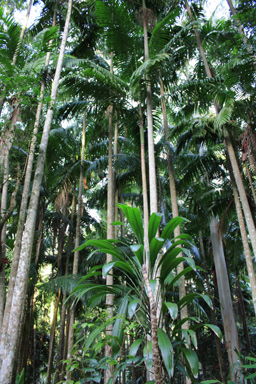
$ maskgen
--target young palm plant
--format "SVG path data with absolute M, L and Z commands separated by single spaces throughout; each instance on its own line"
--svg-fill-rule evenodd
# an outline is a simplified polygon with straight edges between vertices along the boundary
M 103 240 L 89 240 L 80 246 L 77 250 L 81 250 L 89 245 L 97 248 L 91 252 L 89 257 L 93 257 L 97 253 L 107 253 L 112 255 L 114 261 L 93 268 L 80 282 L 73 292 L 77 300 L 89 292 L 91 296 L 87 304 L 88 307 L 94 306 L 109 293 L 115 294 L 120 303 L 117 314 L 112 321 L 114 322 L 112 338 L 112 358 L 117 360 L 122 354 L 124 339 L 125 320 L 128 314 L 131 320 L 135 320 L 145 332 L 144 337 L 137 340 L 130 347 L 130 358 L 135 360 L 137 351 L 144 345 L 145 354 L 144 359 L 148 367 L 153 366 L 155 383 L 160 383 L 166 378 L 173 383 L 175 373 L 180 369 L 185 369 L 178 363 L 181 359 L 185 365 L 186 375 L 192 377 L 197 374 L 199 367 L 197 355 L 194 349 L 197 345 L 195 330 L 199 326 L 200 320 L 194 317 L 189 319 L 193 324 L 189 330 L 182 329 L 182 325 L 188 318 L 180 320 L 179 313 L 184 306 L 190 304 L 196 299 L 201 298 L 211 307 L 211 301 L 208 296 L 194 292 L 189 294 L 177 301 L 166 301 L 166 294 L 173 290 L 180 278 L 197 269 L 190 252 L 191 245 L 189 236 L 184 234 L 172 239 L 175 228 L 187 219 L 179 217 L 172 219 L 161 231 L 160 237 L 156 237 L 161 225 L 162 214 L 154 213 L 150 216 L 148 228 L 149 252 L 145 252 L 143 223 L 139 209 L 117 204 L 125 216 L 133 232 L 133 239 L 130 244 L 113 239 Z M 100 285 L 93 280 L 101 276 L 102 272 L 105 276 L 113 270 L 115 283 L 111 286 Z M 93 330 L 92 334 L 86 337 L 85 345 L 88 353 L 92 348 L 92 342 L 103 330 L 104 324 Z M 157 320 L 156 311 L 158 300 L 162 302 L 162 312 L 159 320 Z M 176 273 L 176 268 L 181 262 L 185 262 L 186 266 L 182 272 Z M 122 277 L 122 281 L 114 274 L 117 270 Z M 115 380 L 115 374 L 108 382 L 112 384 Z M 213 326 L 208 326 L 220 334 L 218 329 Z M 114 225 L 124 225 L 120 221 Z M 148 273 L 146 269 L 146 258 L 148 266 Z

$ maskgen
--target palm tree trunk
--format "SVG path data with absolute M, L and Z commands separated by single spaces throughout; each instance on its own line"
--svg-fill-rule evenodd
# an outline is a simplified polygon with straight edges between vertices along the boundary
M 60 298 L 61 291 L 59 289 L 55 299 L 54 310 L 53 317 L 51 325 L 50 336 L 49 351 L 48 356 L 47 373 L 46 380 L 46 384 L 51 384 L 51 378 L 53 363 L 54 345 L 55 337 L 55 333 L 57 320 L 57 316 Z
M 148 139 L 148 145 L 149 167 L 149 179 L 150 201 L 150 213 L 154 213 L 158 212 L 157 188 L 156 175 L 155 157 L 154 146 L 153 127 L 152 104 L 152 94 L 150 81 L 147 76 L 146 80 L 147 86 L 146 84 L 147 104 L 147 117 Z M 147 11 L 146 4 L 145 0 L 143 0 L 143 19 L 144 41 L 144 50 L 145 62 L 149 59 L 148 36 L 147 27 L 148 29 Z
M 61 361 L 63 360 L 64 356 L 65 333 L 65 328 L 66 308 L 66 304 L 65 304 L 67 297 L 66 293 L 63 294 L 62 302 L 60 318 L 59 333 L 59 343 L 57 352 L 56 363 L 56 370 L 55 374 L 54 383 L 57 384 L 60 380 L 60 375 L 62 370 L 62 366 Z
M 256 207 L 256 195 L 252 180 L 251 173 L 248 165 L 247 163 L 245 164 L 246 168 L 246 172 L 249 182 L 251 189 L 252 197 L 253 195 L 254 204 Z
M 169 179 L 170 191 L 173 218 L 177 217 L 179 216 L 176 187 L 175 177 L 173 164 L 172 157 L 168 148 L 167 153 L 167 159 Z M 165 99 L 164 85 L 162 80 L 160 76 L 160 88 L 162 109 L 165 137 L 166 142 L 170 141 L 169 140 L 169 132 L 167 114 Z M 179 299 L 182 299 L 186 294 L 185 278 L 186 277 L 182 276 L 179 281 L 180 282 L 179 289 Z M 188 309 L 185 305 L 181 310 L 181 319 L 188 318 Z M 174 236 L 176 237 L 180 236 L 180 226 L 177 226 L 174 231 Z M 184 264 L 181 262 L 177 268 L 177 273 L 182 272 L 184 268 Z M 190 328 L 188 322 L 185 322 L 182 327 L 186 329 Z
M 80 231 L 81 219 L 83 204 L 82 198 L 83 196 L 83 188 L 84 184 L 83 180 L 84 166 L 85 142 L 86 115 L 86 111 L 84 114 L 83 123 L 82 136 L 81 157 L 80 176 L 79 180 L 78 203 L 77 213 L 76 226 L 75 245 L 75 249 L 79 247 L 80 243 Z M 73 301 L 71 305 L 70 316 L 69 330 L 68 339 L 68 353 L 67 357 L 70 358 L 74 340 L 74 334 L 75 312 L 75 302 Z M 79 250 L 75 250 L 74 254 L 73 267 L 73 275 L 78 275 Z M 68 372 L 68 378 L 71 379 L 71 372 Z
M 148 233 L 149 212 L 148 205 L 147 179 L 146 172 L 145 150 L 144 132 L 143 121 L 142 113 L 141 108 L 141 104 L 139 107 L 139 118 L 140 134 L 141 156 L 141 165 L 142 179 L 143 199 L 143 203 L 144 225 L 144 247 L 145 251 L 144 255 L 144 263 L 146 264 L 147 270 L 148 272 L 148 259 L 145 255 L 149 252 Z
M 231 183 L 232 185 L 235 205 L 241 234 L 245 257 L 248 274 L 251 287 L 253 303 L 254 307 L 255 314 L 256 316 L 256 280 L 253 262 L 251 255 L 251 251 L 249 246 L 244 218 L 239 197 L 237 189 L 234 178 L 233 172 L 231 167 L 231 163 L 228 156 L 227 157 L 227 161 L 229 169 Z
M 37 107 L 36 115 L 30 148 L 27 164 L 25 179 L 23 187 L 22 198 L 20 207 L 19 216 L 18 226 L 15 239 L 15 244 L 13 254 L 12 264 L 11 271 L 8 288 L 8 292 L 7 299 L 5 307 L 5 311 L 3 324 L 5 328 L 1 331 L 6 333 L 6 327 L 8 327 L 9 316 L 12 300 L 19 260 L 22 240 L 22 236 L 26 217 L 26 212 L 28 201 L 30 185 L 33 167 L 34 157 L 35 152 L 37 135 L 42 110 L 44 93 L 45 87 L 45 82 L 43 79 L 41 83 L 40 96 L 40 100 Z M 45 66 L 47 67 L 49 64 L 50 56 L 50 52 L 48 52 L 46 58 Z M 52 24 L 55 25 L 55 22 Z
M 109 122 L 109 126 L 108 139 L 109 143 L 108 150 L 108 180 L 107 203 L 107 239 L 111 239 L 114 238 L 114 228 L 111 224 L 115 218 L 115 184 L 113 166 L 113 107 L 111 104 L 108 108 Z M 106 294 L 106 305 L 108 313 L 107 320 L 113 318 L 113 294 Z M 113 368 L 111 365 L 109 368 L 104 371 L 104 384 L 107 384 L 109 380 L 112 376 Z M 110 344 L 106 342 L 105 349 L 105 357 L 111 358 L 112 354 L 112 349 Z M 113 286 L 113 278 L 112 271 L 106 276 L 106 286 Z M 113 328 L 111 321 L 108 325 L 106 328 L 106 337 L 111 337 Z M 113 51 L 111 53 L 110 73 L 113 73 Z M 112 255 L 108 254 L 106 256 L 106 263 L 109 263 L 113 261 Z
M 226 145 L 233 172 L 239 195 L 244 214 L 245 219 L 249 233 L 254 255 L 256 258 L 256 231 L 254 222 L 252 216 L 245 189 L 240 171 L 238 165 L 233 146 L 227 129 L 224 129 L 224 141 Z M 213 78 L 209 65 L 207 61 L 199 34 L 195 26 L 194 27 L 195 33 L 201 56 L 202 57 L 207 75 L 208 78 Z M 193 21 L 193 16 L 187 1 L 185 2 L 186 8 L 192 21 Z M 216 115 L 218 115 L 218 107 L 216 103 L 214 103 L 216 112 Z
M 235 180 L 239 194 L 240 199 L 244 214 L 252 246 L 254 255 L 256 258 L 256 231 L 255 226 L 250 207 L 248 201 L 244 185 L 235 154 L 228 131 L 225 128 L 224 133 L 224 138 L 231 164 Z
M 246 349 L 247 355 L 249 355 L 251 350 L 250 339 L 249 332 L 246 319 L 246 314 L 245 310 L 244 301 L 243 295 L 240 283 L 240 279 L 238 275 L 236 275 L 236 280 L 238 303 L 238 307 L 241 321 L 243 325 L 244 338 L 246 342 Z
M 226 380 L 223 367 L 223 360 L 222 356 L 221 343 L 219 338 L 215 333 L 214 335 L 217 352 L 218 360 L 220 369 L 220 373 L 221 379 L 224 384 L 226 384 Z M 200 251 L 203 258 L 203 265 L 206 262 L 206 258 L 204 246 L 203 239 L 202 231 L 200 229 L 199 234 Z M 210 297 L 215 295 L 211 292 L 210 284 L 207 270 L 206 273 L 205 277 L 206 279 L 207 293 Z M 217 327 L 217 320 L 214 307 L 211 310 L 211 316 L 212 324 L 216 325 Z M 205 269 L 204 265 L 203 266 Z
M 23 310 L 25 300 L 29 271 L 35 224 L 41 184 L 43 175 L 45 159 L 51 123 L 53 118 L 54 108 L 62 66 L 70 19 L 72 6 L 72 0 L 68 0 L 68 8 L 59 56 L 52 87 L 50 105 L 46 115 L 40 147 L 31 196 L 25 228 L 23 236 L 19 263 L 9 319 L 8 329 L 5 335 L 2 334 L 0 343 L 1 363 L 0 380 L 2 384 L 10 384 L 10 375 L 14 361 L 15 352 L 18 341 L 19 320 Z
M 233 378 L 238 369 L 239 358 L 238 354 L 240 350 L 240 348 L 237 329 L 235 321 L 233 308 L 230 289 L 224 253 L 222 241 L 217 218 L 212 218 L 210 225 L 211 239 L 212 243 L 213 255 L 216 272 L 218 289 L 219 297 L 220 301 L 222 318 L 224 327 L 225 341 L 226 345 L 226 349 L 228 353 L 229 363 L 232 378 Z
M 158 345 L 157 326 L 157 319 L 155 302 L 153 293 L 149 282 L 146 265 L 144 263 L 143 268 L 143 276 L 145 283 L 146 288 L 147 290 L 147 294 L 149 298 L 150 306 L 150 316 L 151 328 L 152 350 L 152 356 L 154 372 L 155 384 L 161 384 L 163 381 L 161 365 L 161 361 L 159 351 Z

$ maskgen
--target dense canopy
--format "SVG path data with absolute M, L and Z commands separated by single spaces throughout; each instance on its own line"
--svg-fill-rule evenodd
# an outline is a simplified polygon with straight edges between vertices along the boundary
M 256 89 L 256 58 L 255 54 L 256 4 L 255 0 L 222 0 L 215 10 L 210 1 L 176 0 L 72 0 L 0 1 L 0 329 L 0 380 L 1 384 L 20 383 L 73 383 L 130 384 L 254 383 L 256 379 L 255 337 L 256 291 L 255 267 L 256 247 L 256 120 L 255 111 Z

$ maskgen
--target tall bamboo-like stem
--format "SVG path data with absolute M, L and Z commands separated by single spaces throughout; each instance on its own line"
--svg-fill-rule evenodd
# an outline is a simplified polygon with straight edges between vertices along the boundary
M 229 286 L 223 247 L 218 231 L 216 219 L 213 219 L 210 226 L 213 246 L 214 259 L 217 277 L 219 294 L 222 307 L 222 317 L 226 342 L 228 347 L 228 352 L 229 362 L 231 370 L 238 361 L 238 354 L 234 351 L 239 351 L 240 349 L 236 324 L 234 320 L 234 315 Z M 241 176 L 231 141 L 230 140 L 229 135 L 226 129 L 224 129 L 224 139 L 226 142 L 228 151 L 237 186 L 239 183 L 240 188 L 239 193 L 241 198 L 240 191 L 246 197 L 245 191 Z M 213 78 L 203 47 L 200 36 L 195 25 L 193 26 L 199 49 L 204 65 L 206 73 L 208 78 Z M 244 211 L 245 217 L 251 215 L 251 212 L 249 208 L 248 201 L 246 207 L 246 202 L 243 203 L 242 198 L 241 200 Z M 185 0 L 185 6 L 192 22 L 194 20 L 192 13 L 187 0 Z M 218 106 L 215 101 L 214 104 L 216 115 L 218 115 Z M 256 243 L 256 235 L 255 226 L 250 222 L 252 232 L 254 226 L 255 238 Z M 231 317 L 230 325 L 228 321 L 227 316 Z M 225 293 L 222 292 L 223 288 L 227 289 Z M 232 328 L 233 335 L 229 333 L 231 328 Z M 249 228 L 249 221 L 246 220 Z M 216 268 L 216 263 L 219 266 Z M 221 280 L 226 279 L 225 282 Z M 220 280 L 220 286 L 218 285 Z
M 141 165 L 142 181 L 143 199 L 143 203 L 144 225 L 144 245 L 145 253 L 144 257 L 145 257 L 144 263 L 146 264 L 147 270 L 148 272 L 148 259 L 147 255 L 149 251 L 148 232 L 149 212 L 148 203 L 147 182 L 146 168 L 145 153 L 144 129 L 143 124 L 143 118 L 141 109 L 141 105 L 139 105 L 139 117 L 140 135 L 141 157 Z
M 224 129 L 224 137 L 226 146 L 230 160 L 234 176 L 238 191 L 241 203 L 243 209 L 244 215 L 248 230 L 254 255 L 256 258 L 256 231 L 255 226 L 250 207 L 248 201 L 244 185 L 239 167 L 229 133 L 227 129 Z
M 3 258 L 6 257 L 6 223 L 4 223 L 0 232 L 0 263 L 1 267 L 0 276 L 0 329 L 2 328 L 4 313 L 5 291 L 5 269 L 3 265 Z M 0 216 L 2 220 L 2 218 L 6 212 L 7 208 L 8 187 L 9 167 L 9 156 L 6 156 L 4 163 L 3 187 L 2 190 L 1 207 Z
M 81 217 L 83 206 L 83 200 L 82 202 L 84 183 L 83 184 L 84 168 L 85 143 L 86 116 L 86 111 L 84 114 L 83 123 L 82 136 L 81 157 L 80 176 L 79 181 L 78 202 L 77 215 L 76 224 L 75 247 L 76 250 L 80 244 L 80 233 Z M 70 314 L 69 332 L 68 339 L 68 358 L 70 358 L 74 340 L 74 334 L 75 312 L 75 304 L 73 300 L 71 307 Z M 73 267 L 73 276 L 78 274 L 79 251 L 75 250 L 74 254 Z M 68 377 L 71 378 L 71 373 L 70 371 Z
M 148 276 L 147 272 L 147 268 L 145 264 L 144 264 L 142 268 L 143 270 L 143 276 L 145 283 L 145 284 L 150 305 L 150 317 L 151 327 L 152 349 L 152 354 L 153 366 L 154 370 L 155 384 L 162 384 L 163 380 L 162 375 L 160 354 L 159 353 L 158 343 L 157 326 L 158 321 L 157 323 L 156 307 L 153 293 L 150 285 Z
M 149 179 L 150 201 L 150 213 L 154 213 L 158 212 L 157 188 L 156 175 L 155 157 L 154 146 L 153 125 L 152 106 L 152 94 L 150 81 L 147 75 L 146 79 L 146 83 L 147 115 L 148 143 L 149 170 Z M 149 59 L 148 36 L 148 20 L 147 13 L 146 2 L 147 1 L 143 0 L 143 19 L 144 41 L 144 52 L 145 62 Z
M 236 273 L 236 283 L 237 289 L 236 289 L 238 300 L 238 305 L 241 322 L 242 322 L 243 326 L 244 337 L 246 342 L 246 349 L 247 355 L 249 355 L 251 350 L 251 345 L 248 327 L 246 317 L 246 313 L 245 308 L 243 295 L 240 283 L 240 278 Z
M 2 221 L 7 212 L 8 198 L 9 172 L 9 153 L 14 133 L 14 129 L 19 113 L 19 101 L 15 99 L 15 102 L 9 127 L 8 132 L 3 134 L 4 138 L 2 139 L 0 151 L 0 166 L 3 170 L 3 181 L 1 199 L 0 218 Z M 0 330 L 4 322 L 4 312 L 5 290 L 5 273 L 4 268 L 1 268 L 0 275 Z M 0 256 L 0 264 L 2 267 L 2 258 L 5 257 L 6 243 L 6 225 L 5 222 L 0 231 L 0 245 L 1 249 Z
M 237 365 L 239 358 L 238 354 L 240 350 L 240 347 L 238 339 L 238 334 L 234 316 L 234 314 L 229 283 L 225 259 L 222 241 L 221 236 L 219 229 L 219 224 L 217 218 L 212 218 L 210 225 L 211 237 L 214 261 L 216 271 L 218 290 L 221 307 L 221 311 L 224 328 L 225 335 L 226 349 L 228 353 L 229 363 L 231 370 L 231 377 L 234 378 L 238 368 Z
M 45 80 L 42 80 L 41 83 L 39 101 L 37 108 L 36 115 L 32 137 L 27 164 L 26 172 L 25 177 L 23 188 L 22 197 L 19 214 L 19 218 L 17 230 L 15 240 L 15 244 L 13 254 L 12 264 L 8 288 L 8 293 L 6 302 L 5 306 L 4 319 L 3 324 L 4 328 L 1 332 L 6 332 L 6 328 L 8 327 L 9 318 L 9 314 L 11 306 L 12 300 L 19 260 L 22 241 L 22 237 L 26 216 L 26 212 L 28 201 L 31 180 L 37 137 L 41 114 L 42 112 L 43 102 L 45 87 Z M 46 68 L 49 64 L 50 58 L 50 52 L 47 52 L 45 64 Z M 56 23 L 56 9 L 55 9 L 53 21 L 53 27 Z M 51 46 L 51 41 L 48 45 Z
M 167 151 L 167 159 L 169 179 L 170 191 L 171 198 L 172 212 L 173 218 L 179 216 L 177 197 L 175 177 L 173 163 L 171 154 L 169 148 Z M 164 85 L 161 76 L 160 79 L 160 85 L 161 101 L 163 118 L 164 126 L 165 138 L 166 142 L 169 141 L 169 133 L 167 113 L 165 99 Z M 180 281 L 179 290 L 179 298 L 181 299 L 186 296 L 185 276 L 182 276 L 179 281 Z M 186 305 L 180 311 L 181 315 L 181 319 L 188 318 L 188 310 Z M 180 226 L 177 226 L 174 231 L 174 236 L 176 237 L 180 236 Z M 177 268 L 177 273 L 183 272 L 184 268 L 184 264 L 180 263 Z M 183 329 L 188 329 L 189 327 L 188 321 L 183 324 Z
M 227 129 L 224 129 L 224 137 L 226 144 L 235 180 L 238 190 L 246 222 L 248 229 L 253 250 L 255 256 L 256 258 L 256 232 L 255 225 L 253 220 L 246 193 L 241 174 L 235 154 L 233 146 Z M 200 36 L 195 25 L 194 28 L 195 33 L 201 56 L 202 57 L 207 75 L 208 78 L 213 78 L 208 62 L 205 55 Z M 194 20 L 191 10 L 188 4 L 187 0 L 185 2 L 188 13 L 192 21 Z M 216 115 L 218 115 L 218 107 L 216 103 L 214 103 L 216 112 Z
M 243 214 L 239 197 L 233 173 L 231 166 L 231 161 L 227 155 L 227 161 L 229 169 L 231 183 L 232 185 L 235 205 L 240 229 L 243 246 L 246 263 L 249 279 L 251 287 L 253 303 L 255 314 L 256 316 L 256 280 L 253 262 L 251 255 L 250 247 L 248 241 L 245 223 Z
M 220 373 L 221 379 L 224 384 L 226 384 L 226 380 L 223 367 L 223 360 L 222 356 L 221 343 L 219 338 L 216 334 L 214 335 L 217 352 L 218 360 L 220 368 Z M 206 261 L 205 249 L 204 246 L 202 231 L 200 230 L 199 230 L 199 234 L 200 252 L 202 256 L 203 260 L 204 265 Z M 209 280 L 208 274 L 206 271 L 205 277 L 206 279 L 207 293 L 210 297 L 213 296 L 212 293 Z M 214 308 L 212 308 L 211 311 L 211 319 L 213 324 L 217 326 L 217 321 L 216 314 Z
M 57 320 L 57 316 L 59 305 L 61 290 L 60 292 L 60 288 L 57 293 L 55 298 L 54 309 L 53 317 L 51 325 L 50 336 L 49 350 L 48 357 L 47 374 L 46 378 L 46 382 L 47 384 L 51 384 L 51 379 L 53 364 L 54 345 L 55 337 L 55 333 Z
M 65 273 L 66 277 L 68 275 L 69 265 L 69 254 L 70 254 L 73 247 L 74 239 L 74 217 L 76 209 L 76 186 L 74 186 L 73 191 L 72 203 L 71 208 L 71 220 L 70 218 L 71 224 L 69 234 L 68 248 L 67 251 L 68 256 L 67 256 Z M 68 340 L 71 339 L 73 334 L 70 335 L 70 329 L 69 325 L 70 321 L 70 312 L 69 312 L 67 317 L 66 326 L 66 335 L 64 343 L 64 349 L 60 351 L 60 345 L 58 349 L 58 353 L 59 357 L 61 355 L 64 360 L 66 360 L 68 356 L 68 346 L 70 341 L 72 345 L 72 341 Z M 66 364 L 64 363 L 59 366 L 58 364 L 57 367 L 56 376 L 60 375 L 60 379 L 56 382 L 63 380 L 64 380 L 64 376 L 66 372 Z M 64 314 L 65 316 L 66 308 L 66 304 L 64 300 L 63 302 L 64 307 L 65 306 Z M 60 362 L 60 361 L 57 356 L 57 364 Z M 64 325 L 64 334 L 65 332 L 65 324 Z M 67 372 L 68 377 L 69 376 L 69 372 Z M 65 319 L 64 322 L 65 323 Z
M 117 207 L 118 199 L 118 189 L 116 185 L 116 177 L 117 173 L 115 169 L 114 168 L 113 173 L 115 185 L 115 193 L 114 212 L 114 221 L 117 221 L 118 219 L 118 205 Z M 116 118 L 114 134 L 114 153 L 113 151 L 114 158 L 117 156 L 118 152 L 118 115 L 117 110 L 115 114 Z M 115 226 L 114 229 L 114 237 L 117 238 L 118 234 L 118 226 Z
M 8 328 L 4 336 L 2 333 L 0 344 L 1 369 L 0 374 L 0 382 L 3 384 L 9 384 L 10 382 L 15 353 L 18 341 L 19 320 L 23 311 L 25 300 L 30 266 L 30 262 L 32 250 L 34 231 L 41 184 L 43 175 L 47 147 L 50 129 L 53 117 L 54 109 L 62 66 L 65 48 L 68 32 L 72 6 L 72 0 L 69 0 L 67 13 L 58 61 L 52 86 L 51 97 L 51 101 L 46 115 L 36 168 L 25 228 L 23 236 L 19 263 L 11 308 L 10 312 Z
M 113 107 L 111 104 L 108 108 L 109 123 L 108 142 L 108 180 L 107 203 L 107 239 L 111 239 L 114 238 L 114 228 L 112 224 L 114 220 L 115 216 L 115 209 L 114 205 L 115 201 L 115 184 L 113 168 Z M 113 294 L 106 294 L 106 304 L 108 313 L 107 317 L 109 321 L 113 316 Z M 109 380 L 112 376 L 112 368 L 114 367 L 109 367 L 109 369 L 105 370 L 104 377 L 104 384 L 107 384 Z M 106 286 L 113 286 L 113 278 L 112 271 L 106 275 Z M 111 345 L 107 342 L 105 346 L 105 357 L 111 357 L 112 352 Z M 111 337 L 113 328 L 111 321 L 108 325 L 106 328 L 106 338 Z M 111 52 L 110 73 L 113 73 L 113 52 Z M 112 262 L 112 255 L 108 254 L 106 256 L 106 263 Z
M 251 173 L 248 165 L 246 162 L 246 172 L 249 182 L 251 190 L 252 195 L 253 197 L 254 203 L 256 206 L 256 195 L 252 180 Z
M 55 333 L 56 329 L 57 317 L 60 299 L 61 297 L 61 289 L 58 289 L 58 291 L 56 294 L 54 306 L 54 311 L 51 326 L 50 337 L 48 359 L 47 371 L 46 382 L 47 384 L 51 384 L 52 380 L 51 381 L 53 364 L 54 353 Z M 58 242 L 57 266 L 57 267 L 60 272 L 61 268 L 63 251 L 64 250 L 65 236 L 66 224 L 62 223 L 62 224 L 59 229 Z M 66 201 L 63 207 L 63 215 L 66 216 L 67 212 L 67 204 Z

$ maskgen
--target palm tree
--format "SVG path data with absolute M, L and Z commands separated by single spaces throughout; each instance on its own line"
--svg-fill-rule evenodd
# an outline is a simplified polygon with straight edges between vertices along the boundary
M 51 103 L 46 116 L 40 148 L 40 154 L 37 161 L 37 165 L 33 184 L 32 193 L 29 205 L 25 229 L 23 236 L 20 258 L 19 265 L 17 273 L 16 282 L 13 295 L 12 306 L 10 311 L 8 329 L 6 333 L 1 335 L 2 354 L 1 355 L 1 368 L 0 375 L 2 383 L 9 383 L 11 378 L 14 364 L 14 358 L 17 347 L 18 340 L 19 320 L 24 306 L 28 276 L 35 224 L 36 214 L 40 190 L 43 174 L 44 163 L 50 129 L 54 111 L 53 109 L 56 99 L 60 75 L 64 56 L 64 52 L 67 38 L 72 6 L 72 0 L 69 0 L 68 4 L 68 8 L 63 36 L 57 65 L 51 92 Z

